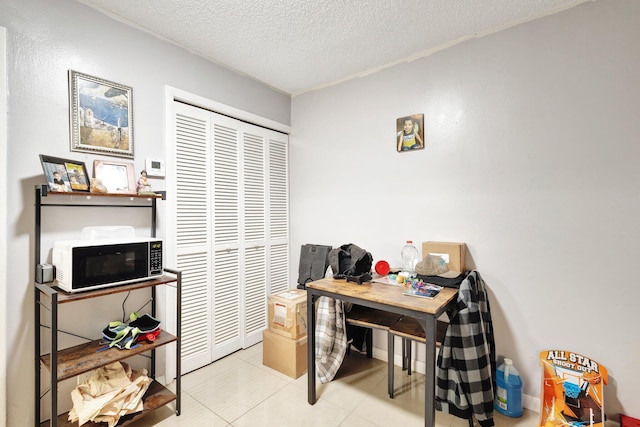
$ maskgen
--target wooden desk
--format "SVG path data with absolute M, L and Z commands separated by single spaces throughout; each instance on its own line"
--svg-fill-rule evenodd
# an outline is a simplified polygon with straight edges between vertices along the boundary
M 343 280 L 328 279 L 327 278 L 307 283 L 308 350 L 307 354 L 308 378 L 308 403 L 313 405 L 316 401 L 315 329 L 316 325 L 315 310 L 315 302 L 319 296 L 325 296 L 368 307 L 414 317 L 425 330 L 426 338 L 425 385 L 425 427 L 435 427 L 435 379 L 436 357 L 436 319 L 447 310 L 450 305 L 454 304 L 457 293 L 457 289 L 445 288 L 433 299 L 429 299 L 402 295 L 403 287 L 370 282 L 361 285 Z

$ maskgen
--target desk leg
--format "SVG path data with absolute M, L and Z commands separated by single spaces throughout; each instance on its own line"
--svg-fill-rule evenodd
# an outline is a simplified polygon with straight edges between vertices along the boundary
M 387 332 L 388 342 L 388 346 L 387 350 L 388 358 L 387 365 L 388 363 L 388 394 L 391 399 L 395 398 L 394 397 L 394 358 L 395 354 L 394 345 L 394 336 L 391 332 Z
M 312 405 L 316 404 L 316 377 L 315 354 L 315 343 L 316 339 L 315 334 L 315 323 L 316 325 L 315 312 L 314 295 L 307 288 L 307 341 L 308 345 L 307 350 L 307 365 L 308 387 L 308 403 Z
M 426 341 L 425 383 L 425 427 L 431 427 L 435 426 L 435 388 L 436 354 L 436 321 L 435 316 L 427 316 L 422 325 L 425 331 Z

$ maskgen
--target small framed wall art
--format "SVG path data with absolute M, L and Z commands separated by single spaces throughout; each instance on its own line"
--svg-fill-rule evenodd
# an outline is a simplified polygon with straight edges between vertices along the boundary
M 424 148 L 424 114 L 414 114 L 414 115 L 402 117 L 397 119 L 396 130 L 396 147 L 398 152 L 410 151 Z
M 133 91 L 131 87 L 112 82 L 75 71 L 69 69 L 70 105 L 71 150 L 97 153 L 129 158 L 134 158 L 133 118 Z
M 49 190 L 53 192 L 88 192 L 90 182 L 84 162 L 43 155 L 39 155 Z
M 134 173 L 134 165 L 130 162 L 126 162 L 94 160 L 94 177 L 106 188 L 107 193 L 120 194 L 136 194 L 136 183 Z

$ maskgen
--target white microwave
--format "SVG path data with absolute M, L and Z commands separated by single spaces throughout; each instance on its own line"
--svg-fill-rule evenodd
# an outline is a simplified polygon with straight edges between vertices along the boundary
M 76 292 L 108 287 L 145 280 L 161 276 L 163 272 L 163 240 L 155 238 L 128 237 L 124 239 L 94 239 L 59 241 L 54 242 L 52 257 L 52 262 L 55 267 L 55 273 L 56 285 L 67 292 Z

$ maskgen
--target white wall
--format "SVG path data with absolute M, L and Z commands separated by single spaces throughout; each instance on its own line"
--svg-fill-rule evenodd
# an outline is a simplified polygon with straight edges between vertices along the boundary
M 0 152 L 2 156 L 0 160 L 0 168 L 3 172 L 2 181 L 6 183 L 7 177 L 7 149 L 6 98 L 7 94 L 6 87 L 6 29 L 0 26 Z M 0 239 L 0 271 L 2 274 L 0 281 L 0 307 L 4 307 L 6 303 L 6 298 L 7 244 L 6 239 Z M 0 414 L 6 413 L 6 354 L 0 351 Z M 7 236 L 7 225 L 6 192 L 4 187 L 0 193 L 0 236 Z M 5 343 L 6 335 L 6 319 L 3 309 L 3 314 L 0 318 L 0 343 Z M 5 426 L 5 420 L 3 416 L 0 420 L 0 426 Z
M 123 25 L 75 1 L 69 0 L 3 0 L 0 4 L 0 26 L 7 28 L 8 124 L 8 149 L 0 194 L 6 198 L 8 231 L 5 242 L 10 249 L 6 257 L 6 301 L 0 298 L 2 315 L 6 322 L 6 336 L 0 347 L 7 362 L 6 424 L 10 426 L 34 425 L 33 390 L 34 378 L 33 269 L 34 215 L 33 187 L 44 182 L 38 154 L 45 154 L 84 161 L 91 173 L 94 159 L 103 157 L 69 151 L 69 116 L 67 70 L 72 69 L 133 87 L 134 100 L 135 164 L 137 173 L 143 168 L 145 157 L 165 158 L 164 91 L 166 85 L 284 124 L 290 124 L 290 97 L 197 57 L 180 48 Z M 122 297 L 62 310 L 67 330 L 96 337 L 112 313 L 106 314 L 110 305 L 119 317 Z M 119 221 L 111 210 L 105 213 L 93 211 L 81 217 L 92 224 L 134 221 L 142 226 L 149 217 L 127 212 Z M 54 218 L 47 217 L 49 230 L 77 228 L 76 217 L 58 212 Z M 153 180 L 153 189 L 164 189 L 165 181 Z M 139 308 L 128 300 L 128 311 Z M 169 200 L 160 203 L 161 208 L 173 201 Z M 76 320 L 71 327 L 68 320 Z
M 375 260 L 385 259 L 400 266 L 400 251 L 405 239 L 467 242 L 469 267 L 476 267 L 488 285 L 499 360 L 511 356 L 524 378 L 524 390 L 530 406 L 538 400 L 541 378 L 537 354 L 544 349 L 566 349 L 591 357 L 609 369 L 609 383 L 605 391 L 606 410 L 610 416 L 622 412 L 639 417 L 636 356 L 640 350 L 637 308 L 640 292 L 633 273 L 640 260 L 640 143 L 640 52 L 639 1 L 624 0 L 593 2 L 479 39 L 468 41 L 414 62 L 402 64 L 376 74 L 294 98 L 292 106 L 291 165 L 291 212 L 292 260 L 298 260 L 300 244 L 309 243 L 337 245 L 353 242 L 371 251 Z M 394 141 L 396 117 L 424 112 L 426 149 L 397 154 Z M 291 280 L 298 278 L 294 265 Z
M 359 243 L 376 257 L 398 264 L 401 245 L 405 239 L 466 241 L 471 265 L 481 272 L 489 287 L 499 356 L 513 357 L 525 380 L 525 394 L 539 395 L 538 351 L 558 347 L 589 355 L 609 368 L 610 380 L 605 392 L 607 413 L 639 416 L 634 356 L 640 349 L 634 304 L 640 293 L 630 272 L 638 263 L 639 229 L 638 110 L 640 65 L 637 20 L 640 4 L 632 0 L 601 0 L 476 40 L 469 41 L 426 58 L 337 86 L 294 98 L 292 109 L 291 190 L 292 280 L 297 279 L 297 250 L 302 243 Z M 32 292 L 33 186 L 43 182 L 38 153 L 84 160 L 89 166 L 95 157 L 69 151 L 67 73 L 70 68 L 134 87 L 136 169 L 140 170 L 145 157 L 164 156 L 163 89 L 166 84 L 285 124 L 289 123 L 290 98 L 102 16 L 72 0 L 3 0 L 0 4 L 0 26 L 7 27 L 8 123 L 7 177 L 0 192 L 6 195 L 7 235 L 6 304 L 1 300 L 7 332 L 3 346 L 7 363 L 7 425 L 33 425 L 33 297 Z M 414 113 L 425 113 L 427 149 L 410 153 L 394 152 L 395 118 Z M 155 188 L 163 188 L 163 181 L 154 181 Z

